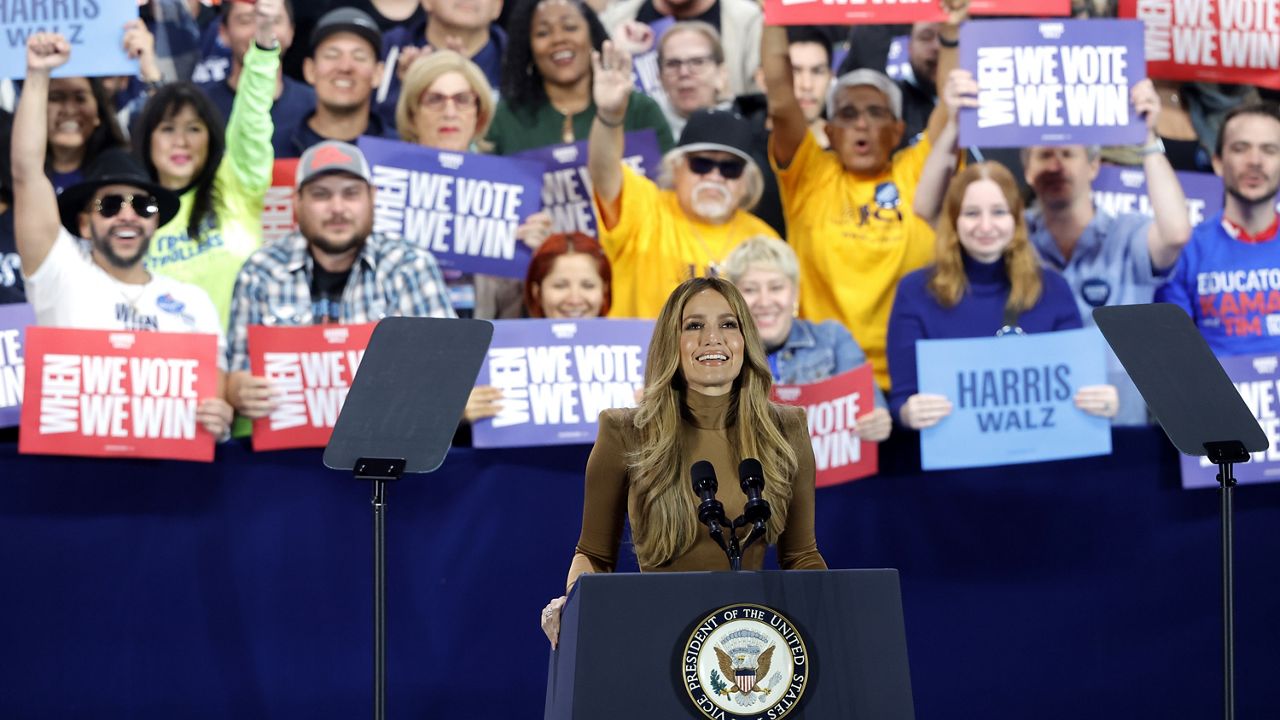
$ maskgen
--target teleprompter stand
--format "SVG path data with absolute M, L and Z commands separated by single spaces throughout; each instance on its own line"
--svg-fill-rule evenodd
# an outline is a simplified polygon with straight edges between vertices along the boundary
M 1249 461 L 1249 453 L 1266 450 L 1270 442 L 1187 314 L 1173 304 L 1104 307 L 1094 310 L 1095 321 L 1174 446 L 1185 455 L 1207 456 L 1219 469 L 1222 554 L 1224 709 L 1226 720 L 1234 720 L 1233 491 L 1236 484 L 1232 465 Z
M 375 720 L 386 720 L 385 520 L 387 483 L 407 473 L 430 473 L 442 465 L 492 336 L 492 324 L 471 320 L 391 317 L 377 323 L 324 454 L 323 462 L 328 468 L 352 471 L 357 480 L 372 481 L 373 535 L 374 676 L 373 703 Z

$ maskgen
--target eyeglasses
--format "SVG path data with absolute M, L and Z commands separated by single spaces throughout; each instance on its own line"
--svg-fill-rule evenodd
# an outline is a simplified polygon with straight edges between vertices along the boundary
M 697 175 L 707 175 L 714 169 L 718 169 L 721 176 L 728 180 L 740 178 L 745 170 L 746 163 L 740 159 L 716 160 L 703 156 L 687 155 L 687 163 L 690 170 Z
M 894 120 L 894 116 L 891 110 L 883 106 L 869 106 L 863 110 L 851 105 L 847 105 L 838 109 L 831 121 L 840 125 L 854 125 L 861 117 L 866 117 L 869 122 L 885 122 Z
M 665 58 L 662 62 L 661 67 L 662 71 L 673 74 L 678 75 L 682 70 L 687 68 L 691 73 L 698 74 L 712 66 L 715 62 L 714 56 L 710 55 L 703 55 L 687 58 Z
M 108 194 L 95 201 L 94 206 L 94 211 L 104 218 L 111 218 L 116 216 L 127 203 L 137 216 L 143 219 L 147 219 L 157 214 L 160 210 L 157 199 L 153 195 L 115 194 Z
M 424 93 L 420 100 L 420 106 L 431 112 L 442 112 L 445 108 L 447 103 L 451 101 L 460 112 L 478 110 L 479 96 L 473 91 L 465 91 L 450 95 L 434 92 Z

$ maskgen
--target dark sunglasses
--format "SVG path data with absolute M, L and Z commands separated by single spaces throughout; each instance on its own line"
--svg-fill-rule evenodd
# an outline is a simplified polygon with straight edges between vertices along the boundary
M 721 176 L 729 180 L 740 178 L 745 170 L 746 163 L 740 159 L 716 160 L 702 156 L 687 156 L 688 166 L 692 172 L 698 175 L 707 175 L 714 169 L 718 169 Z
M 159 211 L 158 200 L 153 195 L 111 194 L 102 197 L 95 202 L 94 209 L 101 217 L 111 218 L 119 214 L 123 206 L 128 204 L 136 215 L 144 220 L 156 215 Z

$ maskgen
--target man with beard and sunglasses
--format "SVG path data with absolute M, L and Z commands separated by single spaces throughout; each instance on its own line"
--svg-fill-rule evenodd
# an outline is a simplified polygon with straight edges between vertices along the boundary
M 122 149 L 104 151 L 88 168 L 84 180 L 57 195 L 44 170 L 48 123 L 46 98 L 52 71 L 70 60 L 70 44 L 60 33 L 37 33 L 28 38 L 26 83 L 14 119 L 11 149 L 15 238 L 26 286 L 27 298 L 34 308 L 38 325 L 87 329 L 200 333 L 217 335 L 220 348 L 225 341 L 216 310 L 206 293 L 196 286 L 147 272 L 143 261 L 154 231 L 178 212 L 178 196 L 153 183 L 138 161 Z M 197 408 L 197 422 L 217 438 L 225 435 L 232 418 L 230 406 L 220 397 L 202 399 Z M 88 239 L 87 248 L 76 237 Z
M 375 322 L 388 315 L 456 318 L 443 277 L 431 253 L 373 231 L 374 190 L 370 166 L 361 151 L 351 144 L 329 139 L 309 148 L 299 160 L 296 175 L 295 212 L 300 230 L 252 255 L 239 272 L 233 292 L 228 333 L 229 401 L 245 418 L 265 417 L 275 408 L 276 396 L 269 379 L 250 374 L 247 336 L 250 325 L 293 326 L 331 323 L 352 324 Z
M 594 58 L 593 91 L 597 111 L 588 140 L 588 170 L 593 187 L 601 242 L 614 268 L 610 317 L 656 318 L 672 290 L 689 277 L 718 275 L 724 259 L 737 245 L 754 236 L 778 237 L 774 229 L 750 213 L 763 192 L 762 172 L 751 159 L 752 130 L 744 118 L 730 111 L 706 109 L 691 113 L 676 147 L 663 157 L 658 185 L 623 164 L 623 122 L 632 86 L 630 56 L 607 40 L 601 53 Z
M 1280 180 L 1280 105 L 1268 102 L 1238 106 L 1226 114 L 1211 163 L 1225 186 L 1224 210 L 1196 226 L 1167 283 L 1156 292 L 1156 300 L 1177 304 L 1190 315 L 1216 355 L 1280 353 L 1280 217 L 1276 209 Z

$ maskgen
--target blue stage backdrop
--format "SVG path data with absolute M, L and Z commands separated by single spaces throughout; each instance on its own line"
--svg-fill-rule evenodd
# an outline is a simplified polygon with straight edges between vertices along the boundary
M 252 454 L 238 445 L 222 447 L 215 465 L 21 457 L 12 443 L 0 444 L 0 559 L 6 578 L 0 597 L 0 718 L 357 718 L 371 712 L 371 524 L 368 487 L 321 467 L 319 451 Z M 818 492 L 819 544 L 832 567 L 900 567 L 918 718 L 1207 718 L 1220 714 L 1219 540 L 1216 493 L 1179 489 L 1176 456 L 1156 430 L 1117 431 L 1113 458 L 927 474 L 897 460 L 917 451 L 908 437 L 885 449 L 881 476 Z M 512 451 L 453 450 L 441 472 L 392 485 L 389 494 L 389 713 L 402 718 L 541 718 L 548 647 L 538 628 L 538 611 L 561 589 L 580 521 L 585 446 Z M 1237 491 L 1238 690 L 1240 717 L 1274 717 L 1280 707 L 1280 562 L 1280 488 L 1267 484 Z

